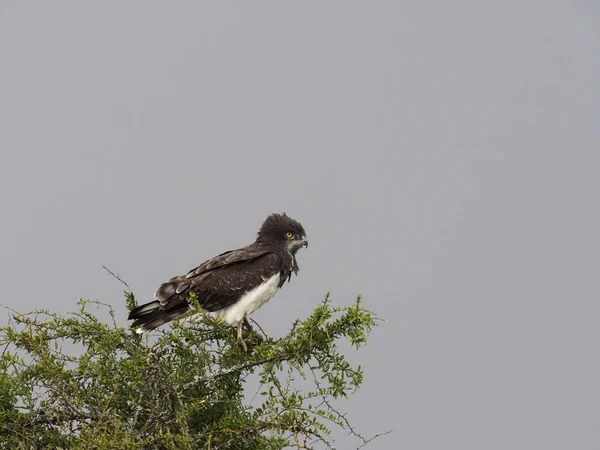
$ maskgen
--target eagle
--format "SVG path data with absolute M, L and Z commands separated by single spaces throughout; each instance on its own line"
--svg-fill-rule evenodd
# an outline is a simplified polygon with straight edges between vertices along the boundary
M 298 249 L 309 246 L 302 224 L 284 214 L 272 213 L 264 220 L 253 243 L 239 249 L 227 251 L 207 260 L 184 275 L 176 276 L 159 286 L 154 295 L 156 300 L 139 306 L 130 311 L 128 319 L 134 321 L 131 325 L 139 333 L 149 331 L 185 315 L 191 305 L 188 301 L 189 295 L 193 293 L 202 309 L 215 319 L 222 319 L 229 325 L 237 327 L 237 338 L 246 352 L 247 347 L 242 336 L 242 325 L 251 330 L 247 317 L 273 298 L 277 291 L 299 271 L 296 255 Z

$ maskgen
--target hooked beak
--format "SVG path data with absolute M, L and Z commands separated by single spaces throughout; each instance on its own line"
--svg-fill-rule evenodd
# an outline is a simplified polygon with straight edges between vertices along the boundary
M 306 249 L 308 246 L 308 240 L 304 239 L 302 240 L 302 244 Z

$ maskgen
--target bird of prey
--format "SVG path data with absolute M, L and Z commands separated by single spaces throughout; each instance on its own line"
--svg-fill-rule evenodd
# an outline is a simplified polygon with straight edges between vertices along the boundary
M 174 277 L 159 286 L 154 295 L 156 300 L 137 307 L 130 312 L 128 319 L 133 320 L 132 327 L 138 327 L 136 331 L 140 333 L 152 330 L 184 315 L 189 307 L 188 298 L 190 293 L 194 293 L 200 306 L 214 318 L 223 320 L 230 325 L 237 327 L 237 338 L 246 352 L 247 347 L 242 336 L 242 324 L 251 330 L 247 317 L 269 301 L 287 280 L 289 282 L 292 274 L 297 274 L 299 269 L 296 259 L 296 253 L 300 248 L 309 246 L 304 229 L 300 223 L 284 214 L 270 214 L 264 221 L 257 234 L 256 241 L 247 246 L 234 250 L 230 250 L 204 262 L 184 275 Z

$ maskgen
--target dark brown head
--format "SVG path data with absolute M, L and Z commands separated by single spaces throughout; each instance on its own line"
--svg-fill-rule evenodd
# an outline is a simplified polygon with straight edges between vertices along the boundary
M 308 243 L 304 229 L 300 223 L 284 214 L 271 214 L 266 218 L 258 232 L 257 242 L 264 242 L 273 243 L 284 246 L 290 253 L 295 254 L 302 246 L 307 247 Z

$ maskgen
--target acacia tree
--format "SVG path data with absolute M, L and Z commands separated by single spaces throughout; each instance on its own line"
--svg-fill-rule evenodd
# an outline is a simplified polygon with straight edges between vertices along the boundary
M 337 343 L 346 338 L 356 349 L 366 343 L 368 333 L 376 324 L 376 316 L 361 305 L 360 297 L 350 306 L 332 307 L 328 295 L 307 319 L 295 321 L 287 335 L 279 339 L 256 339 L 246 353 L 236 341 L 236 333 L 229 326 L 208 318 L 195 323 L 176 321 L 169 328 L 144 336 L 117 325 L 114 310 L 107 304 L 81 300 L 77 312 L 61 316 L 45 310 L 13 314 L 8 326 L 2 327 L 0 369 L 0 448 L 21 449 L 77 448 L 94 449 L 246 449 L 333 448 L 330 434 L 333 427 L 346 428 L 356 436 L 358 447 L 368 443 L 332 405 L 332 399 L 346 398 L 360 386 L 363 379 L 361 367 L 352 367 L 340 352 Z M 252 373 L 260 382 L 260 393 L 249 406 L 244 398 L 244 382 Z M 125 291 L 128 310 L 136 306 L 134 295 Z M 103 308 L 109 313 L 108 324 L 99 319 L 97 310 Z M 192 297 L 190 315 L 201 311 Z M 294 380 L 304 378 L 301 391 Z

